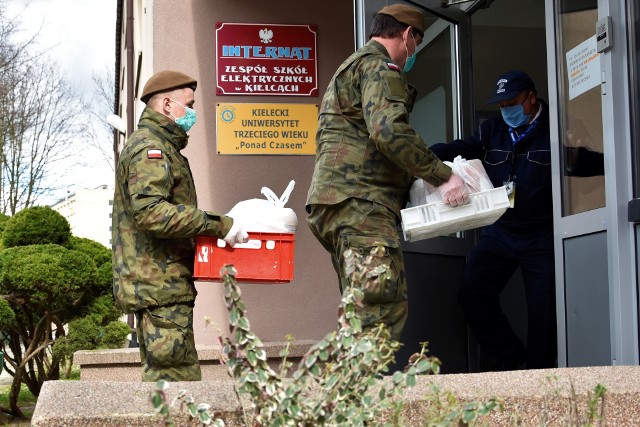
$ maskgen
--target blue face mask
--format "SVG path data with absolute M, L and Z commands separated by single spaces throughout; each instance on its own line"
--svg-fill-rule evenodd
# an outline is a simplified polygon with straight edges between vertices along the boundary
M 406 73 L 410 71 L 415 63 L 416 59 L 417 52 L 415 50 L 413 55 L 409 56 L 408 53 L 408 49 L 406 45 L 405 43 L 405 48 L 407 52 L 407 59 L 402 71 Z M 414 38 L 414 45 L 416 45 L 416 49 L 417 51 L 417 46 Z M 412 34 L 412 38 L 413 40 L 413 36 Z
M 524 109 L 522 104 L 517 104 L 519 105 L 515 105 L 501 108 L 501 113 L 504 120 L 507 125 L 513 128 L 516 128 L 525 124 L 529 122 L 530 116 L 524 113 Z
M 186 107 L 175 101 L 171 100 L 173 102 L 182 107 L 185 111 L 185 115 L 176 119 L 173 115 L 176 124 L 180 126 L 185 132 L 188 132 L 196 122 L 196 112 L 193 108 Z

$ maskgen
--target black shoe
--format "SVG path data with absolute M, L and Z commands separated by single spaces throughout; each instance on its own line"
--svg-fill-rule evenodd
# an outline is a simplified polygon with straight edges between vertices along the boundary
M 501 368 L 500 371 L 511 371 L 525 369 L 526 358 L 522 358 L 518 359 L 502 359 L 499 364 Z
M 479 371 L 482 372 L 511 371 L 525 369 L 526 359 L 526 355 L 521 355 L 520 357 L 513 359 L 503 359 L 494 357 L 485 353 L 483 353 L 479 362 Z

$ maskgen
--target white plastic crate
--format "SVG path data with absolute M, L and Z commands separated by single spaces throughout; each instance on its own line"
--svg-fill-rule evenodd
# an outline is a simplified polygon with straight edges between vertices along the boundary
M 509 206 L 509 202 L 506 188 L 503 186 L 489 190 L 470 194 L 470 203 L 456 207 L 451 207 L 441 202 L 426 204 L 401 210 L 402 225 L 405 241 L 416 241 L 476 228 L 492 224 L 504 213 Z

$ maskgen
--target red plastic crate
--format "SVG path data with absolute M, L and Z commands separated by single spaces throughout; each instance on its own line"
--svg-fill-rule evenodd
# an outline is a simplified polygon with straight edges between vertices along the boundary
M 221 239 L 209 236 L 196 236 L 196 253 L 194 265 L 194 279 L 204 281 L 222 281 L 220 272 L 224 265 L 232 264 L 237 271 L 236 280 L 240 282 L 269 283 L 288 283 L 293 279 L 295 234 L 286 233 L 249 232 L 249 241 L 243 244 L 239 244 L 232 248 Z

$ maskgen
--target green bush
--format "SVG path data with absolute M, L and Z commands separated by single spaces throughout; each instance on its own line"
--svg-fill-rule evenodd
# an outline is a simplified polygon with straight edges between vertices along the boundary
M 89 256 L 94 262 L 97 267 L 97 276 L 98 294 L 112 294 L 112 283 L 113 279 L 112 266 L 112 250 L 97 242 L 90 239 L 71 236 L 68 247 L 70 249 L 79 251 Z
M 2 334 L 3 330 L 11 326 L 15 321 L 15 313 L 9 304 L 4 298 L 0 297 L 0 339 L 3 335 Z
M 38 313 L 43 313 L 55 308 L 60 321 L 65 322 L 76 316 L 78 303 L 91 293 L 91 289 L 100 286 L 97 282 L 98 277 L 95 265 L 89 257 L 81 252 L 69 250 L 59 245 L 48 244 L 12 247 L 0 252 L 0 290 L 6 294 L 22 295 L 28 299 L 28 307 Z
M 5 228 L 6 224 L 10 217 L 8 215 L 0 213 L 0 236 L 1 236 Z M 0 239 L 0 251 L 2 248 L 2 239 Z
M 99 266 L 112 260 L 112 253 L 111 249 L 96 241 L 86 238 L 74 236 L 71 236 L 67 247 L 70 249 L 82 252 L 92 258 L 96 266 Z
M 131 332 L 130 327 L 119 319 L 122 313 L 115 305 L 111 295 L 105 295 L 96 299 L 92 305 L 88 307 L 86 316 L 69 322 L 67 335 L 56 340 L 53 347 L 53 354 L 58 358 L 65 361 L 65 377 L 70 377 L 73 362 L 73 356 L 76 351 L 80 350 L 120 348 L 124 345 L 127 335 Z
M 40 244 L 55 244 L 65 246 L 67 245 L 71 236 L 70 226 L 67 220 L 60 214 L 49 207 L 37 206 L 20 211 L 7 220 L 2 235 L 2 243 L 4 248 Z
M 111 254 L 109 249 L 88 239 L 72 237 L 68 222 L 58 213 L 47 207 L 33 207 L 21 211 L 6 221 L 2 239 L 5 249 L 0 251 L 0 309 L 3 325 L 0 330 L 8 338 L 0 344 L 0 351 L 9 348 L 5 369 L 13 376 L 9 410 L 0 409 L 16 417 L 24 417 L 17 403 L 20 385 L 24 384 L 37 397 L 44 381 L 59 379 L 61 368 L 71 369 L 73 350 L 113 347 L 121 347 L 129 330 L 127 325 L 117 320 L 120 315 L 113 300 L 111 285 Z M 14 313 L 12 318 L 4 313 Z
M 103 264 L 98 266 L 97 271 L 97 282 L 101 290 L 100 294 L 107 294 L 112 295 L 113 274 L 112 269 L 112 264 L 111 260 Z

